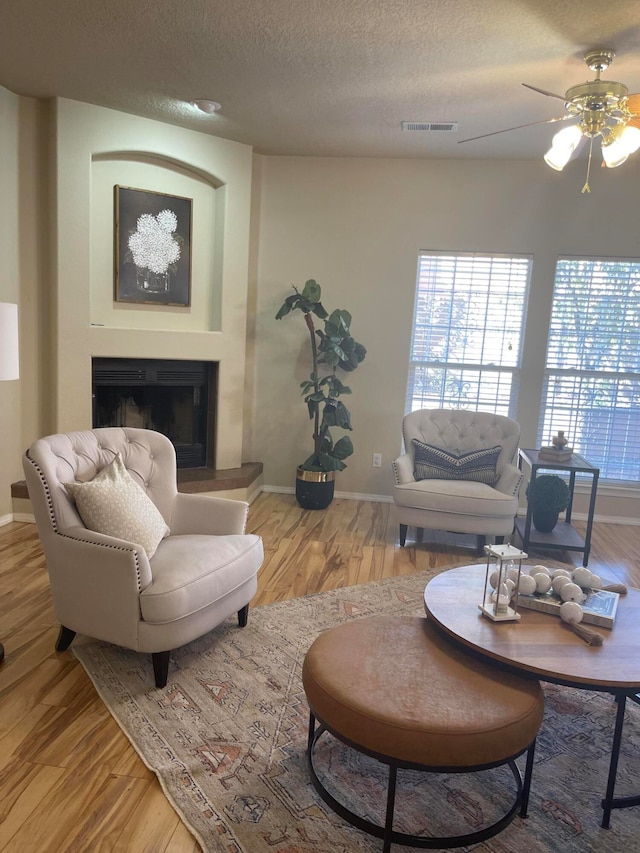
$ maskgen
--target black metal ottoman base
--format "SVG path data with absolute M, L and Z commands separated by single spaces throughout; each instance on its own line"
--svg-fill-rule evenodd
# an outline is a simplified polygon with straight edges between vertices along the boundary
M 350 824 L 375 837 L 383 839 L 383 853 L 389 853 L 392 843 L 426 849 L 449 849 L 478 843 L 494 836 L 508 826 L 519 812 L 520 817 L 526 818 L 527 814 L 535 747 L 535 740 L 525 750 L 505 760 L 479 766 L 459 767 L 435 767 L 402 761 L 370 751 L 355 743 L 349 741 L 318 719 L 319 724 L 316 729 L 316 716 L 310 713 L 307 754 L 311 779 L 315 789 L 326 804 L 337 814 Z M 462 835 L 438 837 L 434 836 L 418 836 L 393 830 L 397 771 L 403 769 L 437 773 L 465 773 L 485 770 L 509 764 L 516 784 L 515 800 L 505 815 L 493 824 L 476 831 Z M 319 779 L 313 764 L 314 748 L 319 739 L 326 731 L 349 747 L 389 766 L 386 813 L 384 826 L 380 826 L 353 812 L 333 797 Z M 526 752 L 527 756 L 524 777 L 522 777 L 514 759 Z

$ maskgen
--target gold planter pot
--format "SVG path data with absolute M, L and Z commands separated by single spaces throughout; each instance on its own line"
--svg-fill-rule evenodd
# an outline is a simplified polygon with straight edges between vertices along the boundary
M 324 509 L 333 501 L 335 482 L 335 471 L 324 472 L 308 471 L 298 467 L 296 479 L 296 498 L 300 506 L 306 509 Z

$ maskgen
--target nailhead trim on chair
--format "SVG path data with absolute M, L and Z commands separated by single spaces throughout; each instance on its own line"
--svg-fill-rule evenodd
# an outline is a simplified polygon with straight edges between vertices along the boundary
M 49 486 L 38 464 L 27 455 L 30 463 L 34 468 L 36 470 L 44 488 L 47 500 L 47 505 L 51 522 L 55 532 L 58 534 L 59 532 L 54 512 Z
M 518 481 L 514 485 L 514 487 L 511 492 L 512 496 L 517 496 L 524 478 L 524 474 L 521 474 L 521 475 Z
M 56 534 L 74 541 L 82 541 L 68 534 L 64 534 L 59 530 L 54 513 L 50 490 L 47 482 L 43 475 L 42 471 L 38 464 L 27 455 L 30 463 L 37 472 L 43 485 L 45 491 L 47 502 L 47 506 L 52 525 Z M 133 550 L 136 571 L 138 592 L 142 590 L 141 586 L 140 569 L 137 551 Z M 130 549 L 99 542 L 100 543 L 90 543 L 97 546 L 126 552 L 133 549 Z

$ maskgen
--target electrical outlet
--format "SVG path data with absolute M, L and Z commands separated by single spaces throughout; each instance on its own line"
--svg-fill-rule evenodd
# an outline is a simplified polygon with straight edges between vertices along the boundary
M 372 459 L 372 466 L 378 468 L 382 467 L 382 454 L 378 453 L 374 453 Z

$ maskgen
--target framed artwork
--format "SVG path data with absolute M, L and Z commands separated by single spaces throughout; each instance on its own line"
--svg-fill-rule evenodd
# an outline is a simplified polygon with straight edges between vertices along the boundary
M 114 298 L 116 302 L 140 303 L 190 307 L 191 286 L 192 199 L 116 185 L 114 189 L 115 253 Z

